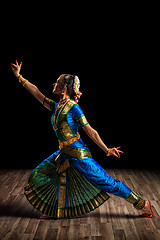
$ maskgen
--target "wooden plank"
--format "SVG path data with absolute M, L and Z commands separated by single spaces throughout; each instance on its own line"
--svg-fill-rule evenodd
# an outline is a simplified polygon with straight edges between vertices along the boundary
M 52 219 L 46 220 L 40 220 L 36 218 L 41 214 L 30 205 L 23 193 L 23 189 L 28 180 L 31 170 L 17 169 L 12 170 L 0 170 L 0 180 L 1 186 L 0 191 L 0 239 L 11 240 L 29 240 L 52 239 L 59 240 L 63 239 L 70 240 L 75 239 L 103 240 L 107 239 L 112 240 L 118 239 L 137 240 L 159 240 L 160 238 L 160 171 L 156 170 L 151 171 L 147 170 L 119 169 L 106 169 L 107 173 L 115 178 L 118 178 L 128 185 L 132 189 L 139 194 L 141 194 L 144 199 L 150 199 L 155 215 L 152 219 L 141 217 L 141 212 L 136 210 L 133 205 L 122 199 L 110 194 L 111 198 L 97 209 L 81 217 L 72 219 L 60 219 L 56 220 Z
M 28 224 L 24 233 L 29 234 L 35 234 L 36 231 L 39 223 L 39 222 L 38 218 L 37 220 L 35 219 L 30 219 Z
M 73 224 L 69 226 L 68 233 L 68 240 L 77 240 L 79 235 L 79 231 L 77 231 L 77 225 L 73 225 Z M 59 234 L 57 239 L 61 239 L 59 237 L 60 233 Z M 89 235 L 90 237 L 90 232 Z
M 108 240 L 106 239 L 113 240 L 115 239 L 114 236 L 113 226 L 112 222 L 108 222 L 106 223 L 101 223 L 100 226 L 100 232 L 103 240 L 104 239 L 105 240 L 105 239 Z
M 16 226 L 16 227 L 13 228 L 11 236 L 7 239 L 10 239 L 17 240 L 22 238 L 24 234 L 26 228 L 29 222 L 29 219 L 27 218 L 20 218 L 20 220 Z M 11 223 L 10 225 L 12 226 Z
M 78 231 L 78 235 L 80 239 L 87 238 L 91 236 L 91 224 L 80 224 Z
M 57 238 L 58 233 L 59 229 L 60 228 L 54 227 L 49 226 L 46 233 L 45 239 L 48 240 L 54 240 L 55 239 L 56 240 Z M 67 237 L 66 239 L 68 239 Z
M 45 236 L 47 232 L 47 230 L 50 225 L 49 221 L 47 220 L 39 220 L 39 222 L 35 233 L 34 238 L 35 240 L 39 240 L 37 239 L 41 240 L 45 239 Z
M 56 240 L 68 239 L 69 231 L 69 226 L 62 226 L 59 230 L 58 234 L 57 235 L 57 239 Z M 72 238 L 75 239 L 77 238 Z

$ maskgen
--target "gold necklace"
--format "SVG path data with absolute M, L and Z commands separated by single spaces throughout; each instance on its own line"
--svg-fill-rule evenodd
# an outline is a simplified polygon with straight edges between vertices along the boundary
M 69 97 L 66 98 L 59 101 L 60 104 L 64 104 L 69 98 Z
M 60 102 L 57 107 L 54 115 L 55 117 L 53 128 L 56 132 L 58 129 L 57 123 L 59 118 L 59 116 L 63 109 L 63 106 L 67 104 L 68 100 L 69 101 L 71 100 L 67 98 L 63 100 L 65 100 L 65 102 L 61 105 L 60 106 Z M 58 113 L 56 118 L 56 114 L 59 108 L 60 108 L 61 106 L 61 108 Z

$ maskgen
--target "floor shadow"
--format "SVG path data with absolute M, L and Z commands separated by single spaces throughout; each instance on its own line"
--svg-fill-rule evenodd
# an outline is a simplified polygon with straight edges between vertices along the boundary
M 5 216 L 17 217 L 28 218 L 36 218 L 42 214 L 36 210 L 31 206 L 30 207 L 16 206 L 16 208 L 15 208 L 11 205 L 4 205 L 0 204 L 0 217 Z M 92 217 L 97 218 L 103 217 L 110 218 L 119 218 L 132 219 L 139 218 L 143 217 L 139 214 L 137 215 L 127 214 L 123 214 L 109 213 L 111 214 L 106 213 L 100 214 L 93 211 L 94 212 L 92 212 L 80 217 L 81 218 L 88 218 L 88 214 L 91 214 L 91 219 Z M 77 218 L 73 218 L 71 219 L 75 219 Z
M 121 214 L 111 213 L 109 214 L 105 213 L 101 214 L 95 213 L 93 215 L 95 219 L 96 217 L 99 218 L 102 216 L 102 217 L 111 218 L 121 218 L 130 219 L 141 218 L 143 217 L 139 214 L 134 215 L 132 214 Z
M 37 210 L 37 213 L 34 211 L 32 207 L 30 208 L 19 206 L 15 208 L 12 206 L 8 205 L 4 205 L 0 204 L 0 217 L 4 216 L 8 217 L 7 216 L 15 217 L 30 218 L 36 218 L 40 215 L 41 215 Z

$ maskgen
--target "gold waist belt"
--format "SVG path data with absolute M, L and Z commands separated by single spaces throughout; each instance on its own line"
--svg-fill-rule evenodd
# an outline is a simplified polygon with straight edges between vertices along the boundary
M 67 146 L 68 146 L 80 139 L 80 134 L 78 133 L 76 133 L 74 138 L 68 139 L 70 140 L 62 141 L 58 140 L 59 144 L 59 148 L 60 150 Z

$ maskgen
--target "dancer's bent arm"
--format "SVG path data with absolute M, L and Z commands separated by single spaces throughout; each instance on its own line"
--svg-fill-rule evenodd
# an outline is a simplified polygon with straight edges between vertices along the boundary
M 99 135 L 99 133 L 94 129 L 89 125 L 91 124 L 88 124 L 83 127 L 83 128 L 87 135 L 102 149 L 106 154 L 108 153 L 109 149 L 104 143 Z M 118 148 L 114 148 L 110 149 L 110 153 L 111 155 L 119 158 L 120 157 L 120 153 L 124 153 L 122 151 L 118 150 L 119 146 Z

